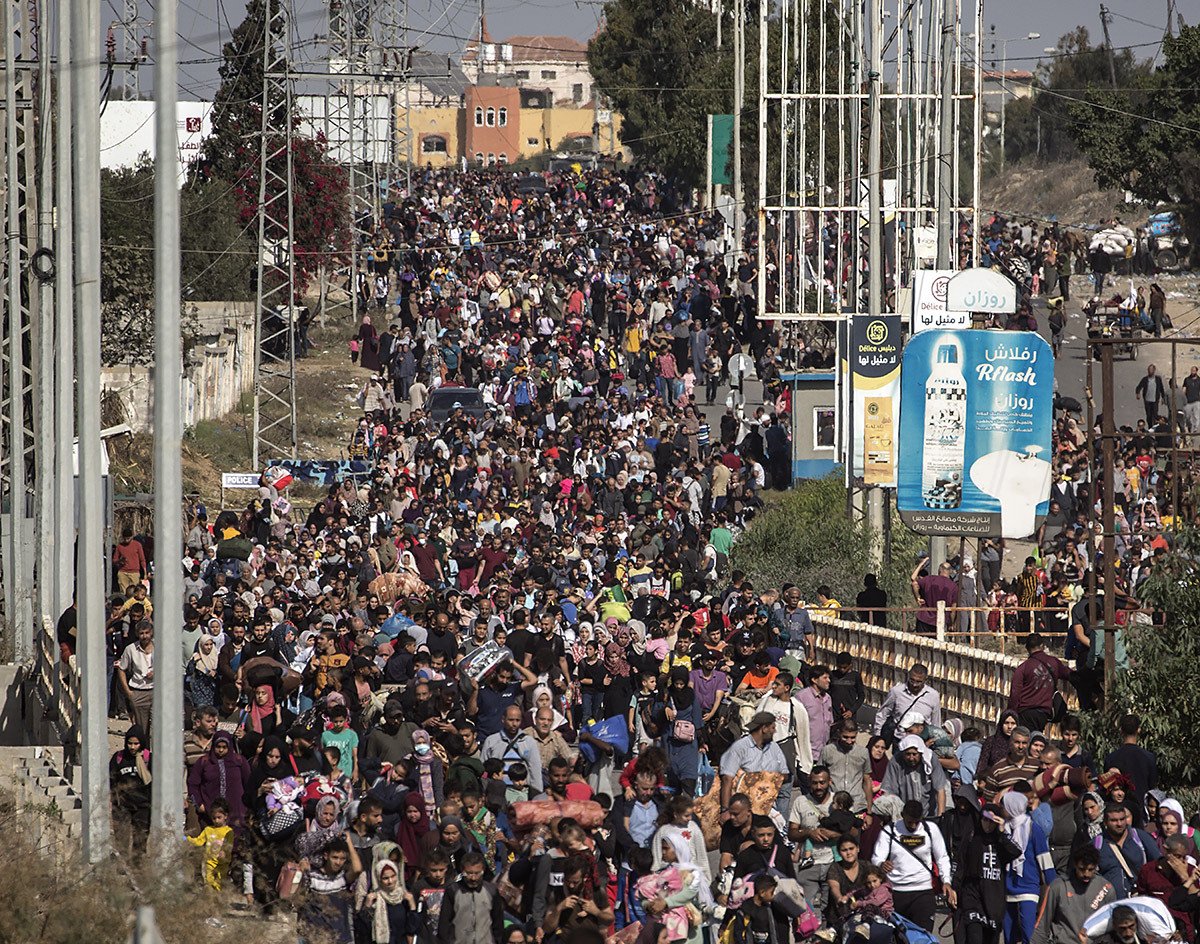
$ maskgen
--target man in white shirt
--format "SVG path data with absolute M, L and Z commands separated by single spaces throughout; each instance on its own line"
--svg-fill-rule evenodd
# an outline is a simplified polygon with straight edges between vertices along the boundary
M 766 713 L 775 717 L 775 729 L 774 740 L 783 752 L 789 773 L 781 786 L 776 805 L 782 815 L 787 815 L 791 808 L 792 784 L 797 768 L 807 774 L 812 769 L 813 759 L 810 743 L 808 716 L 803 706 L 792 694 L 794 677 L 790 672 L 780 671 L 771 684 L 768 693 L 762 696 L 755 708 L 756 713 Z
M 942 883 L 951 909 L 957 905 L 956 894 L 949 881 L 950 864 L 945 842 L 937 826 L 924 820 L 924 810 L 920 801 L 910 800 L 904 804 L 901 819 L 884 828 L 876 842 L 872 861 L 883 870 L 892 886 L 895 911 L 927 931 L 933 930 L 937 894 L 935 876 Z

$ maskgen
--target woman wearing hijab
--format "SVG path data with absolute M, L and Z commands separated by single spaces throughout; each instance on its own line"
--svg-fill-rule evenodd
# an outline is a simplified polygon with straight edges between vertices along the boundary
M 146 740 L 142 727 L 135 724 L 126 730 L 124 747 L 113 754 L 109 764 L 111 799 L 116 844 L 120 853 L 127 856 L 144 854 L 150 825 L 151 783 L 151 753 L 145 748 Z
M 254 687 L 252 702 L 247 713 L 246 726 L 246 734 L 252 733 L 264 736 L 283 730 L 281 710 L 275 700 L 274 688 L 267 683 Z
M 532 707 L 525 711 L 522 721 L 522 727 L 533 728 L 537 711 L 543 708 L 550 708 L 553 713 L 551 731 L 557 730 L 568 743 L 573 743 L 575 739 L 575 732 L 568 720 L 559 710 L 555 702 L 553 693 L 550 687 L 544 684 L 540 684 L 532 691 Z
M 410 771 L 408 780 L 414 792 L 420 795 L 427 809 L 435 809 L 440 806 L 443 798 L 444 784 L 444 766 L 442 760 L 433 752 L 430 734 L 425 729 L 419 728 L 412 733 L 413 752 L 407 759 Z
M 406 886 L 414 883 L 418 875 L 420 865 L 427 853 L 437 846 L 440 836 L 432 827 L 423 798 L 416 791 L 407 793 L 404 799 L 402 815 L 396 831 L 396 840 L 403 856 Z
M 958 897 L 958 913 L 964 944 L 998 944 L 1007 909 L 1005 873 L 1011 863 L 1019 857 L 1020 851 L 1002 829 L 1003 818 L 998 808 L 990 804 L 980 815 L 977 828 L 959 847 L 955 860 L 953 885 Z
M 894 756 L 890 759 L 882 783 L 882 788 L 885 793 L 897 795 L 902 801 L 916 800 L 922 803 L 927 817 L 940 816 L 945 808 L 945 788 L 948 782 L 941 765 L 935 762 L 933 756 L 920 737 L 910 734 L 900 739 Z
M 1057 876 L 1054 868 L 1047 838 L 1042 829 L 1029 814 L 1027 795 L 1009 789 L 1000 800 L 1005 818 L 1004 833 L 1020 853 L 1007 866 L 1005 879 L 1007 902 L 1004 917 L 1004 934 L 1007 942 L 1030 942 L 1034 931 L 1041 889 L 1054 881 Z
M 197 641 L 197 645 L 188 666 L 189 689 L 192 705 L 196 707 L 211 706 L 217 704 L 217 678 L 219 658 L 219 652 L 214 636 L 204 634 Z
M 688 668 L 680 664 L 671 670 L 665 700 L 655 722 L 661 734 L 661 742 L 668 758 L 670 779 L 683 796 L 693 797 L 698 777 L 699 759 L 699 738 L 703 725 L 703 714 L 690 682 Z
M 1104 800 L 1098 792 L 1090 791 L 1081 796 L 1078 820 L 1078 827 L 1074 843 L 1075 847 L 1086 844 L 1091 844 L 1104 829 Z
M 257 818 L 264 818 L 267 812 L 266 799 L 276 781 L 296 775 L 295 763 L 283 739 L 276 735 L 267 735 L 262 740 L 258 755 L 252 766 L 244 797 L 244 802 L 248 813 Z
M 1200 841 L 1192 827 L 1188 825 L 1181 804 L 1175 798 L 1167 797 L 1160 802 L 1158 810 L 1158 825 L 1157 836 L 1161 847 L 1166 839 L 1174 835 L 1183 835 L 1200 850 Z
M 706 887 L 703 874 L 691 860 L 691 844 L 675 834 L 669 833 L 661 836 L 656 852 L 660 867 L 637 880 L 637 894 L 646 912 L 664 923 L 667 929 L 668 940 L 672 942 L 685 941 L 689 944 L 700 944 L 703 921 L 696 921 L 688 906 L 695 902 L 697 907 L 703 905 L 701 888 Z
M 604 660 L 606 685 L 603 697 L 602 718 L 626 715 L 633 698 L 630 666 L 626 658 L 626 648 L 628 644 L 628 632 L 626 631 L 625 642 L 621 642 L 621 635 L 619 630 L 616 637 L 604 647 Z
M 468 853 L 481 851 L 470 834 L 461 818 L 454 816 L 443 816 L 439 829 L 439 841 L 437 847 L 450 858 L 452 872 L 456 875 L 461 874 L 462 859 Z M 485 867 L 485 878 L 491 874 L 490 864 Z
M 991 767 L 1005 759 L 1009 752 L 1009 739 L 1013 731 L 1018 725 L 1017 715 L 1015 711 L 1007 709 L 1000 714 L 995 733 L 986 738 L 982 743 L 977 769 L 979 775 L 986 773 Z
M 407 944 L 411 907 L 403 877 L 403 868 L 389 858 L 376 856 L 371 871 L 371 887 L 358 914 L 358 931 L 356 939 L 374 944 Z M 380 847 L 394 844 L 379 843 Z
M 307 821 L 305 832 L 298 836 L 295 841 L 297 853 L 300 858 L 308 859 L 314 866 L 319 866 L 323 859 L 324 850 L 338 840 L 344 833 L 344 827 L 340 819 L 340 805 L 336 797 L 330 795 L 319 798 L 314 805 L 312 818 Z
M 208 811 L 214 798 L 223 797 L 230 806 L 229 824 L 240 834 L 246 820 L 246 811 L 243 800 L 251 775 L 249 762 L 236 751 L 233 738 L 228 732 L 218 731 L 213 737 L 209 751 L 191 768 L 188 778 L 188 795 L 202 822 L 209 825 Z

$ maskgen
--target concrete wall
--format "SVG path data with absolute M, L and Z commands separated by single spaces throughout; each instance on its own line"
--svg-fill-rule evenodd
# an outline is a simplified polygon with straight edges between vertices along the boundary
M 193 427 L 199 421 L 219 418 L 238 408 L 243 393 L 252 389 L 254 362 L 254 326 L 252 302 L 196 302 L 201 330 L 201 340 L 190 352 L 183 382 L 183 418 L 185 427 Z M 151 428 L 153 404 L 151 369 L 144 366 L 105 368 L 102 373 L 103 389 L 117 391 L 124 401 L 129 423 L 136 431 L 145 432 Z

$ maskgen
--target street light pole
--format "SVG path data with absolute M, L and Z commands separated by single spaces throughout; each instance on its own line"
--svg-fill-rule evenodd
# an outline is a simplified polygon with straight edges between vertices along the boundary
M 993 55 L 996 41 L 1001 44 L 1001 67 L 999 76 L 1000 92 L 1000 124 L 999 128 L 1000 146 L 999 164 L 1002 171 L 1004 167 L 1006 156 L 1006 106 L 1008 94 L 1007 81 L 1007 42 L 1012 41 L 1030 41 L 1042 38 L 1040 32 L 1029 32 L 1023 37 L 1014 37 L 998 39 L 995 36 L 995 25 L 990 26 Z M 993 59 L 993 69 L 996 61 Z

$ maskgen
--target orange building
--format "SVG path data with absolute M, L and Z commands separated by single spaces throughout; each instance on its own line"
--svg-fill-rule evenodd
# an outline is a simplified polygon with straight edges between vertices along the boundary
M 520 89 L 512 86 L 488 86 L 470 85 L 464 91 L 465 130 L 464 155 L 468 161 L 489 165 L 515 162 L 522 155 L 521 125 L 520 118 L 521 106 Z

